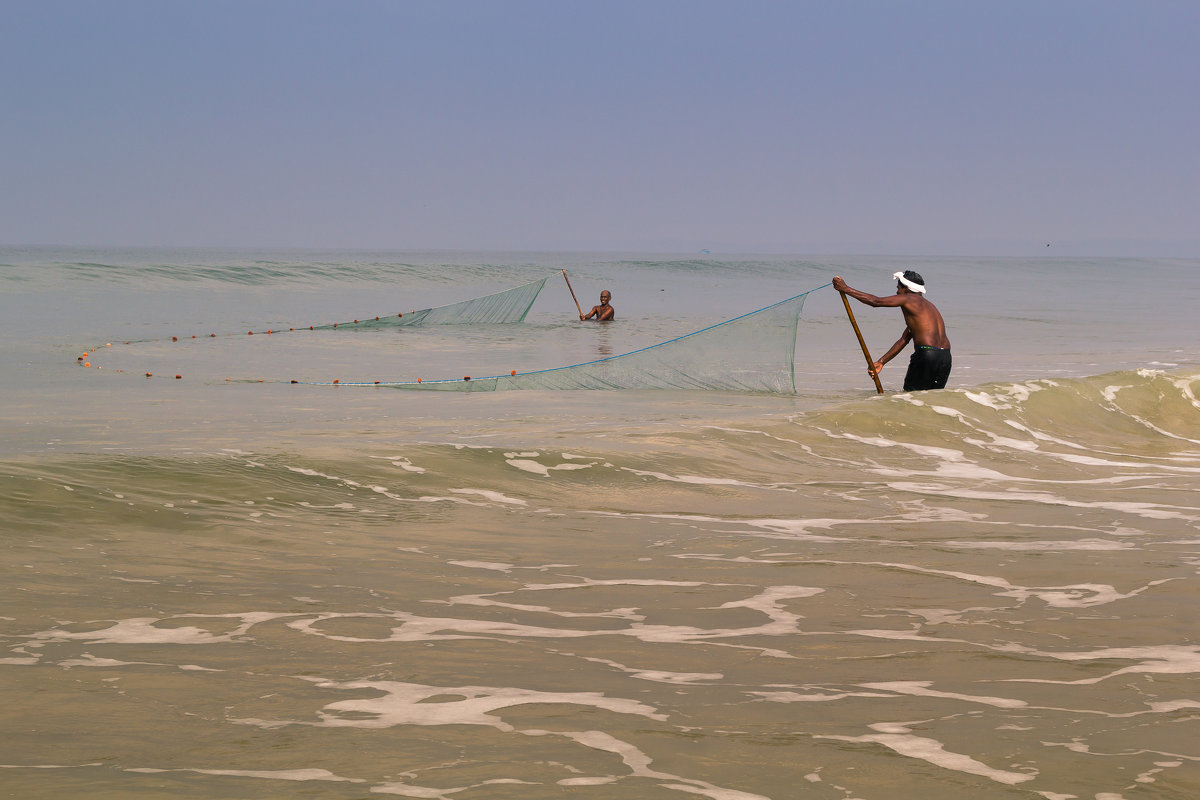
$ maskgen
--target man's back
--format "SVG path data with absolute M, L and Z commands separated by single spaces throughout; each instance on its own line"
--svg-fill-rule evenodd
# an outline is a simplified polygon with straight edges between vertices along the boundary
M 948 349 L 950 345 L 942 316 L 934 304 L 918 293 L 907 293 L 904 297 L 901 307 L 907 326 L 912 334 L 915 345 Z

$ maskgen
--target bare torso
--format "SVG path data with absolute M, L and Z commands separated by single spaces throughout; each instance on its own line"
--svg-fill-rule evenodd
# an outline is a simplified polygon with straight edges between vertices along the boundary
M 910 331 L 915 345 L 949 349 L 950 345 L 942 316 L 934 304 L 917 292 L 903 295 L 904 301 L 900 304 L 908 330 Z

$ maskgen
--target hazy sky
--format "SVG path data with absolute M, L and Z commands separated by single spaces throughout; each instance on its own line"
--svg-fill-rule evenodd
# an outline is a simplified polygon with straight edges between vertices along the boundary
M 261 246 L 402 249 L 496 249 L 1016 255 L 1032 253 L 1200 256 L 1200 2 L 1189 0 L 800 0 L 785 2 L 682 0 L 546 0 L 335 2 L 300 0 L 0 0 L 0 244 Z

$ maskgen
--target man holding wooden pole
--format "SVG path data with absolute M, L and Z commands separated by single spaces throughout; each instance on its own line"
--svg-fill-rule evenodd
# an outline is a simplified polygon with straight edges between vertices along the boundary
M 580 320 L 586 320 L 594 317 L 598 321 L 607 321 L 615 319 L 615 309 L 610 305 L 611 293 L 607 290 L 603 290 L 600 294 L 600 303 L 592 308 L 586 315 L 581 313 Z
M 894 358 L 912 340 L 915 349 L 910 361 L 904 384 L 904 391 L 910 391 L 945 388 L 952 365 L 949 341 L 942 316 L 934 304 L 926 299 L 924 279 L 911 269 L 893 274 L 897 284 L 895 296 L 878 297 L 849 287 L 840 276 L 833 278 L 832 284 L 838 291 L 872 307 L 900 307 L 907 325 L 900 337 L 882 357 L 871 365 L 869 372 L 878 384 L 878 374 L 884 365 Z
M 600 294 L 600 304 L 594 307 L 585 315 L 582 310 L 564 269 L 563 268 L 562 273 L 579 313 L 579 317 L 581 321 L 593 318 L 593 317 L 599 321 L 609 321 L 615 319 L 615 309 L 610 305 L 611 293 L 607 290 L 602 290 Z

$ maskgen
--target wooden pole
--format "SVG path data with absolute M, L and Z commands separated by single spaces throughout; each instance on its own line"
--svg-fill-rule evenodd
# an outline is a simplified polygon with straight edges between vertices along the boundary
M 868 348 L 857 324 L 847 297 L 843 292 L 841 296 L 843 300 L 847 314 L 857 337 L 867 362 L 870 374 L 871 374 L 879 394 L 883 394 L 883 390 L 879 378 L 874 369 L 874 362 L 869 353 Z
M 565 269 L 562 269 L 562 273 L 575 303 L 581 320 L 583 316 L 583 313 L 567 276 Z

